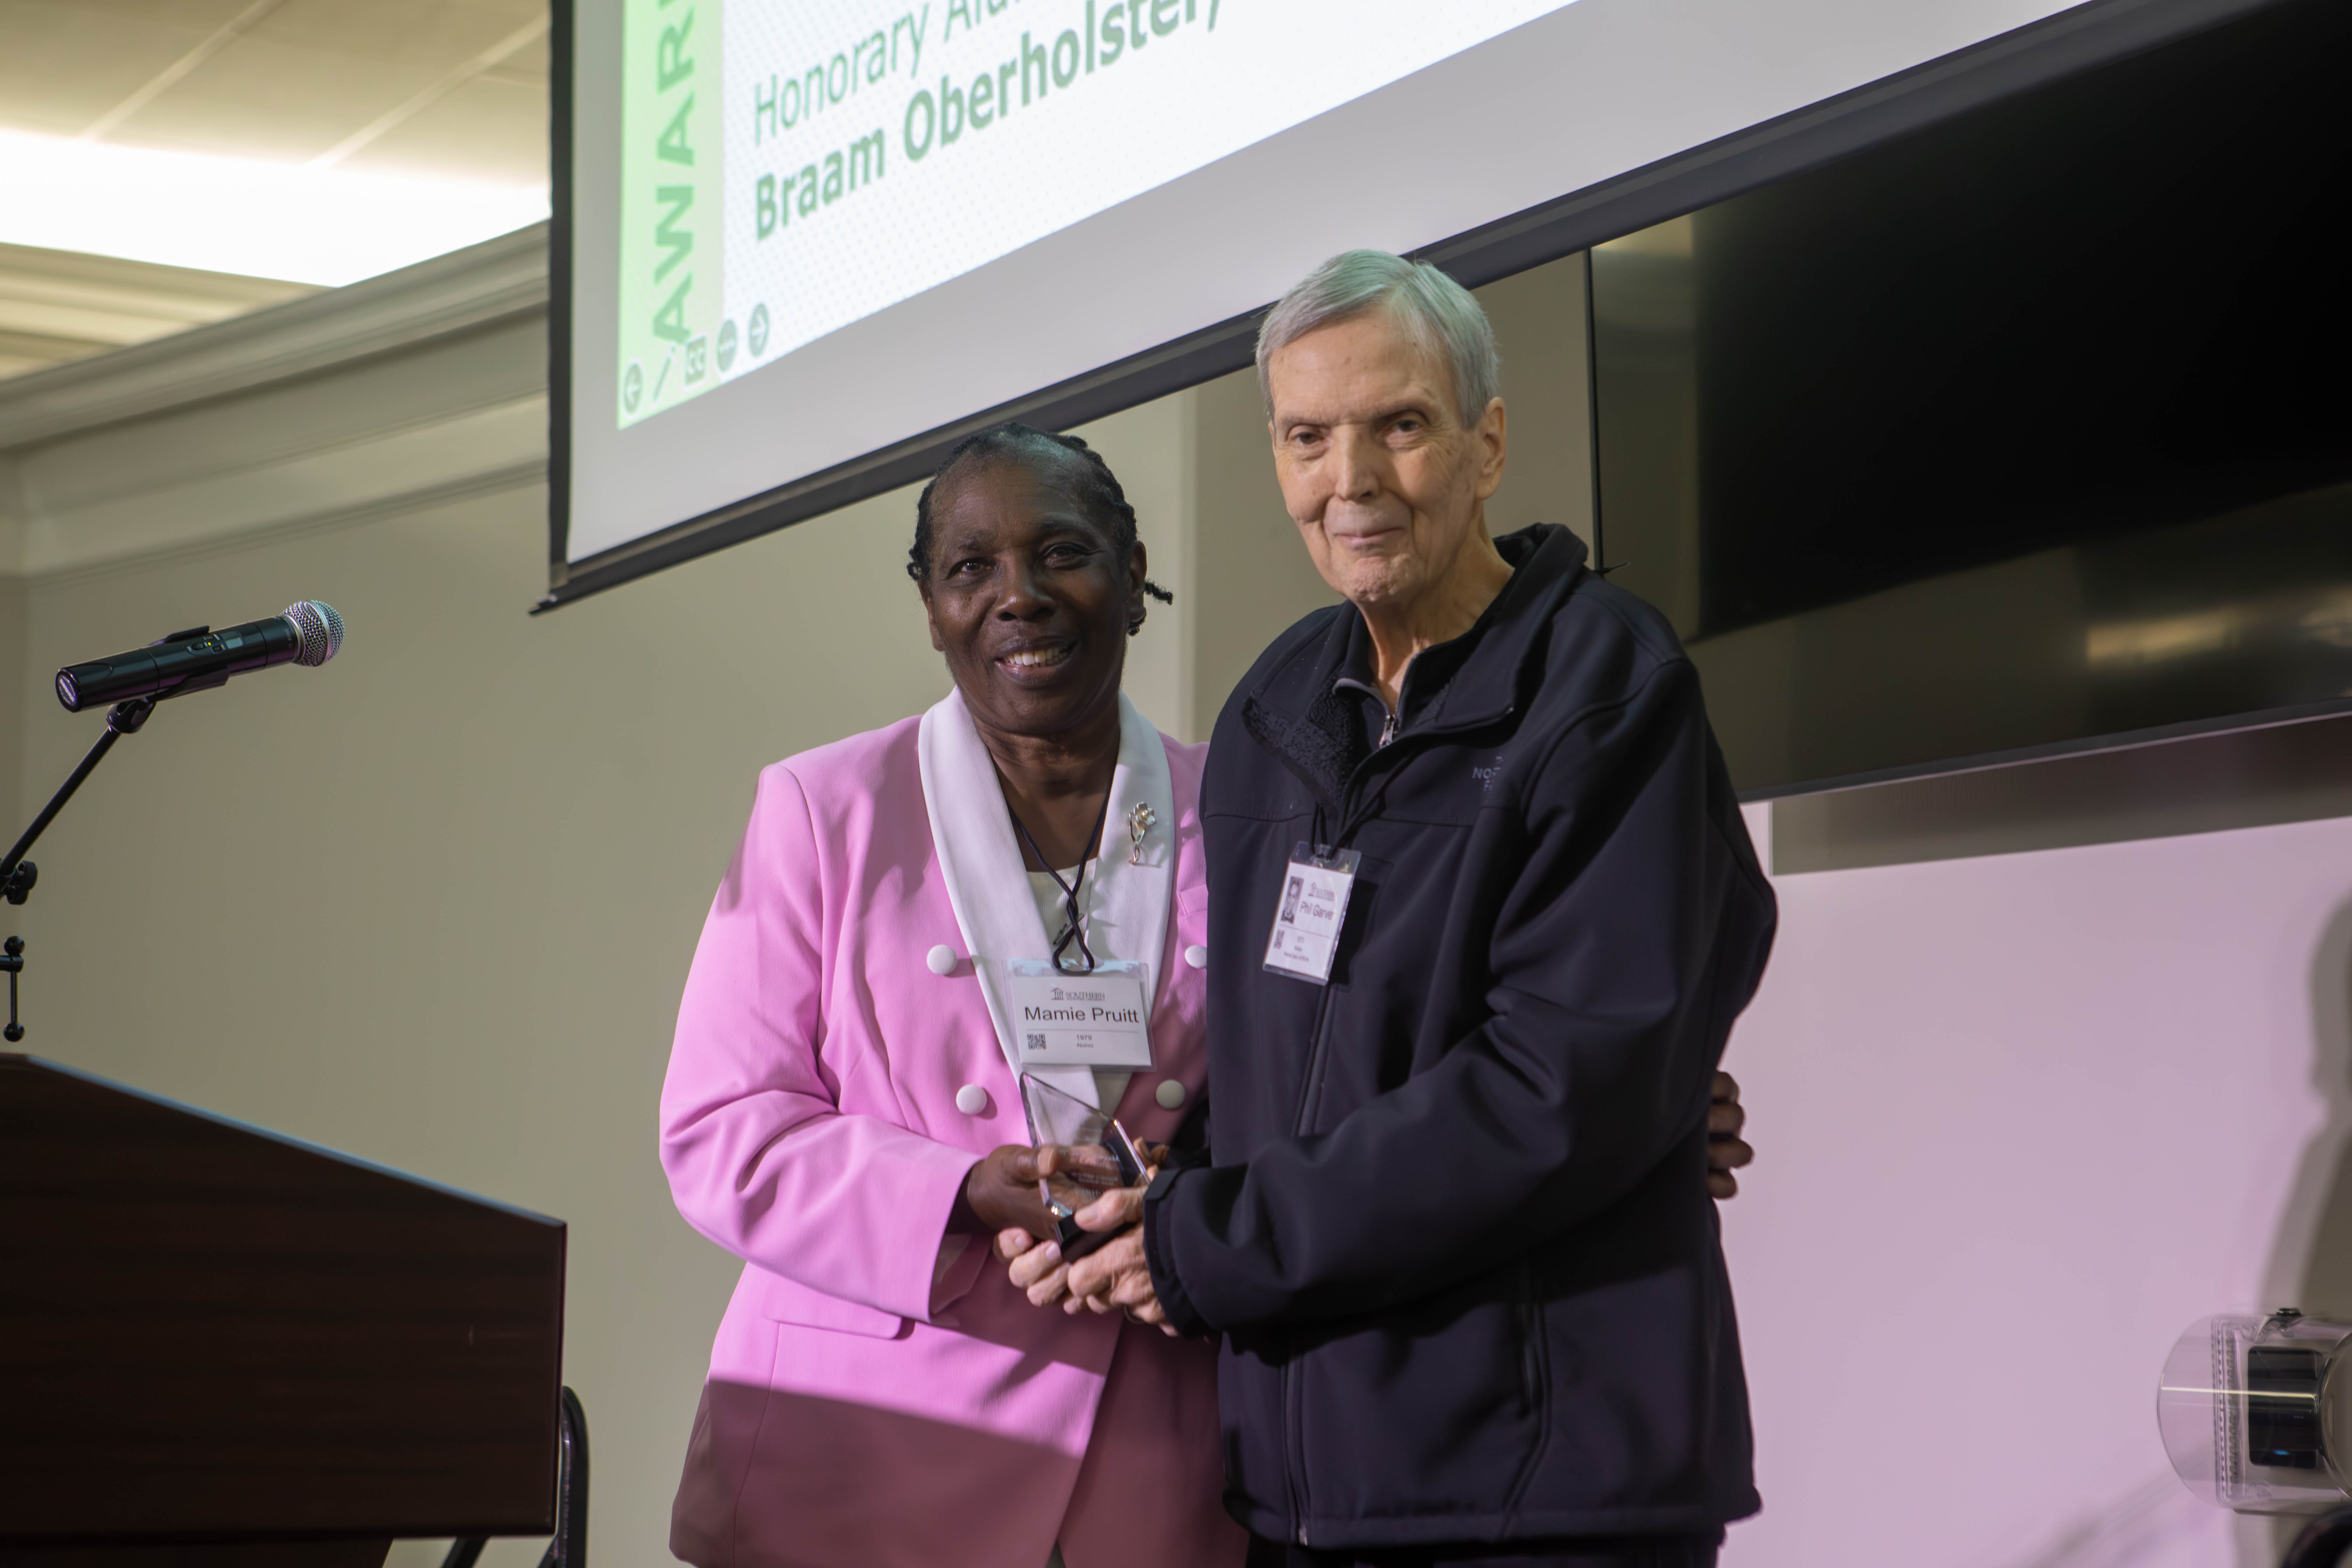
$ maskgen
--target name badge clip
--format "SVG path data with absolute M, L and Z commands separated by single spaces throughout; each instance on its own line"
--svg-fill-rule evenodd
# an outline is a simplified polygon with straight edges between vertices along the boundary
M 1263 964 L 1266 971 L 1318 984 L 1328 984 L 1353 885 L 1361 858 L 1356 849 L 1338 849 L 1300 841 L 1286 866 Z

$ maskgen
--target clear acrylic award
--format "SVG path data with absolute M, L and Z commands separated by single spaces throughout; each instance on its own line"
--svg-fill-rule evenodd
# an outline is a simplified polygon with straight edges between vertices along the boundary
M 1066 1259 L 1082 1257 L 1110 1239 L 1116 1232 L 1090 1232 L 1077 1225 L 1075 1215 L 1106 1192 L 1139 1184 L 1146 1173 L 1146 1161 L 1121 1124 L 1108 1111 L 1088 1104 L 1030 1073 L 1021 1079 L 1024 1103 L 1033 1141 L 1056 1148 L 1055 1173 L 1040 1180 L 1041 1196 L 1055 1224 L 1055 1238 Z

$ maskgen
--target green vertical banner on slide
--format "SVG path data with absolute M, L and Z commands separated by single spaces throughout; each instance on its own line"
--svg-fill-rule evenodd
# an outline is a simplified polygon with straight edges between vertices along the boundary
M 720 357 L 732 358 L 732 345 L 720 342 L 723 308 L 721 0 L 625 0 L 623 66 L 617 424 L 624 427 L 708 390 L 718 384 Z

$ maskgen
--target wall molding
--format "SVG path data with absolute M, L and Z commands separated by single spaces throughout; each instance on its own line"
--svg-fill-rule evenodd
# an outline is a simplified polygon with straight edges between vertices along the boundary
M 437 503 L 545 481 L 548 437 L 543 323 L 549 291 L 544 224 L 399 271 L 142 345 L 0 383 L 0 577 L 54 584 L 416 510 Z
M 17 573 L 45 583 L 78 578 L 95 569 L 183 558 L 190 552 L 412 510 L 488 485 L 499 489 L 544 480 L 546 399 L 535 394 L 428 420 L 388 422 L 356 437 L 321 440 L 295 454 L 268 460 L 174 474 L 132 493 L 32 515 L 19 526 Z M 364 403 L 370 393 L 363 374 L 338 380 L 328 392 Z
M 1780 876 L 2099 846 L 2340 817 L 2352 814 L 2352 718 L 2340 714 L 1815 794 L 1780 795 L 1770 802 L 1771 870 Z
M 548 226 L 543 223 L 394 272 L 167 338 L 0 382 L 0 452 L 76 435 L 356 362 L 545 310 L 548 296 Z
M 172 566 L 359 526 L 394 521 L 466 501 L 545 485 L 544 457 L 449 478 L 439 478 L 377 497 L 345 500 L 316 513 L 294 516 L 243 529 L 193 538 L 185 542 L 86 561 L 37 574 L 40 588 L 65 587 Z M 0 592 L 5 592 L 13 580 L 0 575 Z

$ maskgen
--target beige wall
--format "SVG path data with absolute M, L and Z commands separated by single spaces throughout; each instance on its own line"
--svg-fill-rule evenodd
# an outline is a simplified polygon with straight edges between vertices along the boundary
M 18 563 L 8 547 L 21 535 L 22 492 L 17 465 L 6 452 L 0 450 L 0 855 L 4 855 L 21 828 L 18 785 L 21 768 L 26 684 L 25 664 L 26 584 L 15 569 Z M 0 919 L 5 919 L 5 906 L 0 906 Z
M 1190 711 L 1192 739 L 1208 739 L 1225 698 L 1274 635 L 1311 609 L 1336 601 L 1316 573 L 1286 511 L 1272 471 L 1268 435 L 1255 372 L 1244 371 L 1205 384 L 1188 395 L 1197 401 L 1195 553 L 1202 564 L 1195 616 L 1194 686 Z
M 25 815 L 18 807 L 18 784 L 24 733 L 26 594 L 23 581 L 0 575 L 0 854 L 4 854 L 22 826 Z
M 1490 528 L 1497 534 L 1538 522 L 1563 524 L 1590 543 L 1592 538 L 1589 384 L 1584 319 L 1584 258 L 1580 253 L 1487 286 L 1477 291 L 1494 326 L 1502 353 L 1508 454 L 1505 480 L 1488 507 Z
M 1150 601 L 1144 630 L 1129 641 L 1124 689 L 1139 710 L 1165 731 L 1192 740 L 1188 720 L 1196 643 L 1192 614 L 1200 596 L 1192 528 L 1197 476 L 1192 449 L 1198 416 L 1195 395 L 1184 392 L 1099 421 L 1076 432 L 1102 452 L 1138 515 L 1138 540 L 1146 552 L 1149 578 L 1176 595 L 1173 605 Z
M 678 989 L 708 902 L 765 762 L 921 710 L 948 685 L 902 568 L 914 493 L 885 496 L 536 618 L 525 614 L 544 585 L 542 329 L 504 273 L 472 316 L 438 298 L 413 343 L 378 330 L 343 360 L 317 348 L 320 301 L 15 384 L 0 398 L 1 490 L 0 568 L 0 826 L 12 832 L 100 732 L 100 716 L 65 714 L 48 693 L 49 670 L 188 624 L 250 618 L 303 596 L 335 604 L 352 630 L 331 667 L 258 676 L 167 706 L 115 752 L 41 844 L 39 892 L 0 921 L 28 939 L 26 1049 L 94 1072 L 565 1219 L 571 1227 L 565 1378 L 582 1392 L 593 1430 L 596 1557 L 605 1564 L 666 1562 L 667 1513 L 711 1332 L 739 1266 L 676 1217 L 655 1158 L 655 1108 Z M 1088 426 L 1136 504 L 1152 576 L 1176 593 L 1131 646 L 1129 689 L 1145 713 L 1179 734 L 1204 738 L 1226 691 L 1271 636 L 1329 596 L 1307 563 L 1273 483 L 1254 375 L 1245 372 Z M 1515 459 L 1497 518 L 1581 521 L 1582 360 L 1566 374 L 1557 268 L 1491 291 L 1510 353 Z M 352 315 L 409 309 L 364 285 L 345 301 Z M 505 1542 L 490 1563 L 521 1568 L 537 1547 Z

